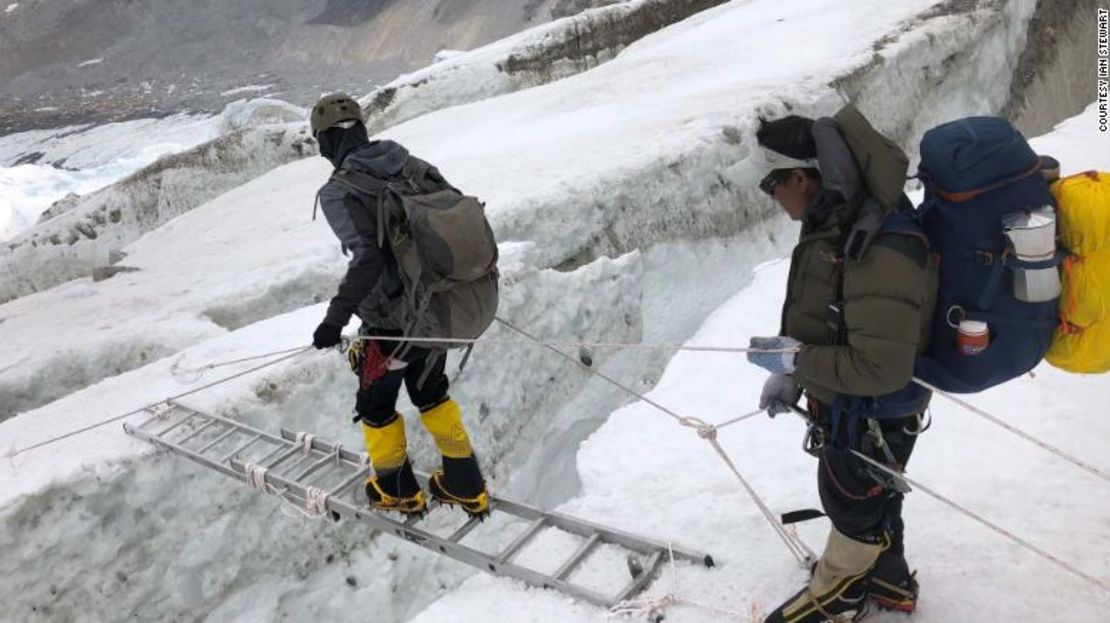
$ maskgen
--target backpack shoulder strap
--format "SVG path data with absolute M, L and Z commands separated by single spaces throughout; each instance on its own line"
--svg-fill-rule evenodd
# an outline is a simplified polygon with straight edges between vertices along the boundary
M 342 169 L 338 169 L 332 174 L 331 178 L 352 189 L 375 197 L 378 197 L 391 187 L 390 182 L 376 178 L 376 177 L 360 172 Z
M 866 199 L 858 219 L 841 236 L 837 258 L 833 301 L 829 304 L 826 322 L 829 329 L 830 340 L 834 344 L 846 344 L 847 332 L 844 316 L 844 285 L 846 262 L 859 261 L 872 246 L 881 246 L 895 251 L 914 261 L 922 270 L 928 266 L 929 242 L 918 222 L 916 214 L 908 198 L 904 194 L 897 204 L 897 211 L 885 215 L 878 201 L 871 198 Z
M 336 181 L 360 193 L 370 197 L 374 199 L 377 222 L 377 241 L 379 249 L 385 246 L 387 218 L 386 212 L 388 204 L 387 197 L 389 193 L 397 193 L 396 189 L 391 181 L 383 180 L 362 172 L 339 169 L 332 174 L 331 179 Z

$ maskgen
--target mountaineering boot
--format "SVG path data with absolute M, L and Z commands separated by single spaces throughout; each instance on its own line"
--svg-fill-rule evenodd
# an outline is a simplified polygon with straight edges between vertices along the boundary
M 428 485 L 431 496 L 440 503 L 459 506 L 466 512 L 473 516 L 483 517 L 489 514 L 490 508 L 489 495 L 481 475 L 476 458 L 472 456 L 464 459 L 443 458 L 444 469 L 433 472 L 430 477 Z
M 832 527 L 824 552 L 814 568 L 812 577 L 807 585 L 765 618 L 764 623 L 837 623 L 860 620 L 867 613 L 868 577 L 878 558 L 889 546 L 888 536 L 881 544 L 865 543 L 848 537 Z
M 421 413 L 422 422 L 432 435 L 443 458 L 443 469 L 433 473 L 429 479 L 429 490 L 433 498 L 442 503 L 460 506 L 469 514 L 480 517 L 489 513 L 489 496 L 477 461 L 461 418 L 461 409 L 455 401 L 449 398 Z
M 427 509 L 427 501 L 424 493 L 420 488 L 415 478 L 410 462 L 406 460 L 400 468 L 387 473 L 378 472 L 366 481 L 365 491 L 371 508 L 381 511 L 395 511 L 408 515 L 423 515 Z
M 867 614 L 867 597 L 864 578 L 856 578 L 833 595 L 819 596 L 812 593 L 810 586 L 805 587 L 779 608 L 764 619 L 764 623 L 843 623 L 859 621 Z
M 372 425 L 364 421 L 362 425 L 368 454 L 375 472 L 366 482 L 365 489 L 370 506 L 377 510 L 402 512 L 408 514 L 423 514 L 427 506 L 426 499 L 416 480 L 407 457 L 407 444 L 403 419 L 399 413 L 394 413 L 393 417 L 378 425 Z
M 881 609 L 912 613 L 915 609 L 919 588 L 914 573 L 910 571 L 903 556 L 891 550 L 883 553 L 867 577 L 867 589 L 870 599 Z

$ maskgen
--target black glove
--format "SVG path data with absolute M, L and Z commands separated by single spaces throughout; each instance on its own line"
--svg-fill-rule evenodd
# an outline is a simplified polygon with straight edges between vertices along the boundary
M 772 121 L 760 119 L 760 126 L 756 133 L 758 143 L 763 146 L 781 154 L 800 160 L 809 160 L 817 157 L 817 151 L 816 144 L 811 131 L 814 120 L 796 115 L 791 115 Z
M 323 322 L 315 330 L 313 336 L 313 346 L 317 349 L 323 349 L 333 347 L 341 343 L 342 327 Z

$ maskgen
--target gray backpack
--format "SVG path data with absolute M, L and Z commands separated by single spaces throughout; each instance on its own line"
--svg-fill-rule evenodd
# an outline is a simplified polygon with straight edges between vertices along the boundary
M 401 176 L 386 181 L 355 171 L 337 170 L 332 177 L 349 187 L 377 198 L 379 247 L 388 244 L 396 260 L 404 289 L 401 317 L 405 337 L 477 339 L 493 321 L 498 304 L 498 251 L 492 230 L 485 216 L 483 203 L 462 193 L 447 183 L 435 168 L 418 159 L 409 157 Z M 444 342 L 413 344 L 425 348 L 440 349 L 466 347 L 466 343 Z

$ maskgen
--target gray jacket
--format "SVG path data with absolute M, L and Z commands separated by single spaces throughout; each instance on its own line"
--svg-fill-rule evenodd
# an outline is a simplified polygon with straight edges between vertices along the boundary
M 357 314 L 367 326 L 382 329 L 402 329 L 399 317 L 403 290 L 395 259 L 387 245 L 378 247 L 377 218 L 378 207 L 376 198 L 354 190 L 335 179 L 330 179 L 319 191 L 319 200 L 327 222 L 342 244 L 343 250 L 351 256 L 347 271 L 330 303 L 324 322 L 338 326 L 345 326 L 353 314 Z M 398 178 L 410 156 L 406 149 L 393 141 L 374 141 L 350 153 L 343 161 L 339 169 L 358 171 L 382 179 Z

